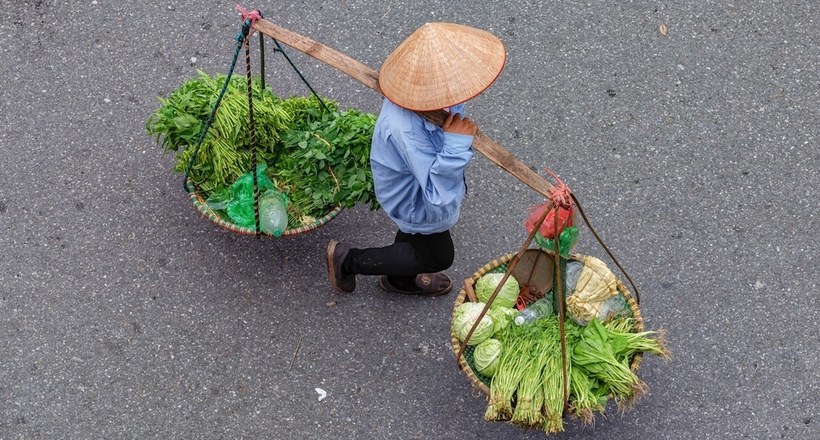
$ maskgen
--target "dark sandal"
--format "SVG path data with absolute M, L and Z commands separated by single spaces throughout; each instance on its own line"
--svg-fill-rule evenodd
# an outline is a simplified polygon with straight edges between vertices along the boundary
M 356 284 L 355 275 L 343 275 L 342 265 L 349 251 L 349 247 L 340 243 L 335 240 L 331 240 L 328 245 L 326 252 L 326 262 L 328 273 L 329 283 L 335 290 L 341 293 L 350 293 L 355 290 Z
M 453 283 L 449 276 L 442 272 L 428 274 L 418 274 L 415 279 L 416 289 L 411 290 L 399 289 L 391 284 L 387 275 L 382 275 L 379 279 L 379 284 L 382 289 L 388 292 L 409 295 L 418 295 L 428 297 L 435 297 L 448 294 L 452 289 Z

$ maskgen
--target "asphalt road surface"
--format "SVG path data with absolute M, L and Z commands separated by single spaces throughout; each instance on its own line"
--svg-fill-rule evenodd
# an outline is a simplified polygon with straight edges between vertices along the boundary
M 360 207 L 346 211 L 315 232 L 283 240 L 258 240 L 225 232 L 197 215 L 172 168 L 174 163 L 145 133 L 144 122 L 163 97 L 201 69 L 210 74 L 226 72 L 240 21 L 231 2 L 149 2 L 4 0 L 0 2 L 0 267 L 0 439 L 70 438 L 451 439 L 539 439 L 545 434 L 482 420 L 485 402 L 456 367 L 448 336 L 454 294 L 436 299 L 399 298 L 380 291 L 374 278 L 360 277 L 356 293 L 339 297 L 328 288 L 322 255 L 331 237 L 359 247 L 388 244 L 396 230 L 384 213 Z M 489 30 L 505 41 L 509 60 L 499 80 L 466 109 L 483 131 L 535 169 L 551 168 L 564 178 L 582 202 L 593 223 L 638 284 L 648 329 L 666 329 L 673 360 L 646 359 L 639 373 L 651 392 L 624 416 L 612 411 L 590 428 L 570 421 L 562 439 L 820 439 L 820 304 L 818 300 L 820 149 L 820 6 L 814 1 L 606 1 L 400 2 L 352 1 L 251 2 L 274 22 L 323 42 L 375 68 L 404 37 L 427 21 L 453 21 Z M 516 250 L 527 237 L 521 223 L 539 196 L 478 154 L 468 169 L 469 193 L 455 228 L 456 260 L 449 273 L 460 281 L 494 258 Z M 315 60 L 290 52 L 316 89 L 347 107 L 378 112 L 379 95 Z M 281 57 L 268 56 L 268 80 L 282 97 L 307 92 Z M 576 251 L 608 259 L 586 229 Z M 315 387 L 328 393 L 320 402 Z

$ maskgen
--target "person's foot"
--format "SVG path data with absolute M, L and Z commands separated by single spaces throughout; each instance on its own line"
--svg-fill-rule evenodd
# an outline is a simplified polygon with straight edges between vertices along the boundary
M 355 274 L 345 275 L 343 269 L 343 263 L 350 249 L 349 246 L 342 244 L 335 240 L 331 240 L 328 245 L 326 253 L 326 261 L 330 285 L 339 292 L 344 293 L 350 293 L 354 291 L 356 286 Z
M 381 276 L 379 282 L 381 288 L 387 292 L 412 295 L 419 295 L 429 297 L 433 297 L 445 295 L 452 290 L 452 281 L 448 275 L 442 272 L 435 273 L 425 273 L 416 275 L 415 280 L 415 289 L 403 289 L 396 286 L 391 283 L 389 277 L 386 275 Z

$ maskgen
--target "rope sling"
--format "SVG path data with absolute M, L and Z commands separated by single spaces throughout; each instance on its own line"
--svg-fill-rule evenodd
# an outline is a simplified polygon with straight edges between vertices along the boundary
M 251 152 L 251 165 L 253 177 L 254 212 L 255 224 L 252 234 L 261 239 L 262 233 L 260 226 L 258 181 L 257 168 L 258 162 L 252 92 L 252 76 L 250 45 L 250 36 L 254 22 L 263 17 L 260 11 L 249 11 L 237 5 L 243 21 L 240 32 L 235 37 L 235 48 L 230 66 L 227 75 L 205 125 L 199 136 L 192 155 L 187 164 L 183 178 L 183 189 L 189 193 L 195 190 L 194 185 L 189 181 L 189 176 L 206 135 L 211 127 L 234 72 L 241 50 L 245 48 L 245 59 L 247 86 L 249 145 Z M 276 53 L 280 53 L 320 104 L 323 110 L 327 112 L 331 111 L 325 102 L 314 89 L 284 50 L 279 41 L 271 37 L 276 47 L 272 50 Z M 264 34 L 260 32 L 259 37 L 260 59 L 260 79 L 262 90 L 265 90 L 265 53 Z

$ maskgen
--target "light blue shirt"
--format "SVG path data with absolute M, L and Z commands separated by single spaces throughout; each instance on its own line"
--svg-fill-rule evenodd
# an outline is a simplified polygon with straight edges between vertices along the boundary
M 374 130 L 370 156 L 376 196 L 383 209 L 403 232 L 428 234 L 446 231 L 452 227 L 458 219 L 462 200 L 466 192 L 464 171 L 473 154 L 472 147 L 473 136 L 445 132 L 439 127 L 411 111 L 403 108 L 385 99 Z M 450 109 L 454 113 L 463 114 L 463 103 Z

